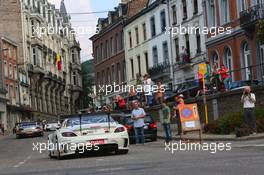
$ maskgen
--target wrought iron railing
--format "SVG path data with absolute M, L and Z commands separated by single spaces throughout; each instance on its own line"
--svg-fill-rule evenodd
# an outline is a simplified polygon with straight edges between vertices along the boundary
M 264 4 L 262 3 L 257 5 L 256 5 L 249 8 L 248 9 L 241 12 L 240 13 L 240 23 L 241 27 L 247 27 L 252 25 L 255 24 L 256 21 L 264 18 Z

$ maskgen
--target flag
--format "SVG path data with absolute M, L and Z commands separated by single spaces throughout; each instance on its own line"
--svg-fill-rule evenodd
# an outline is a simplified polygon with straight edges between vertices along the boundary
M 62 65 L 61 67 L 62 61 L 61 63 L 61 58 L 60 54 L 57 54 L 56 62 L 58 70 L 61 71 Z

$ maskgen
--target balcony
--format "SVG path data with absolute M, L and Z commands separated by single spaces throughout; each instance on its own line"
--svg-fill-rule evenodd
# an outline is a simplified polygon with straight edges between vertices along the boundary
M 264 4 L 258 4 L 260 5 L 253 6 L 249 8 L 248 9 L 241 12 L 240 13 L 240 26 L 245 29 L 250 28 L 254 28 L 257 21 L 264 18 Z
M 175 71 L 182 69 L 187 69 L 192 68 L 193 64 L 192 63 L 189 55 L 184 55 L 186 56 L 181 56 L 180 58 L 180 62 L 179 60 L 176 64 L 175 62 L 174 69 L 175 70 L 177 70 Z
M 44 69 L 38 66 L 36 66 L 32 64 L 28 64 L 27 66 L 28 68 L 28 72 L 36 74 L 45 74 L 44 70 L 42 70 Z
M 170 63 L 165 61 L 165 62 L 160 63 L 157 65 L 156 65 L 148 70 L 148 72 L 152 79 L 158 79 L 165 76 L 169 76 L 170 74 Z

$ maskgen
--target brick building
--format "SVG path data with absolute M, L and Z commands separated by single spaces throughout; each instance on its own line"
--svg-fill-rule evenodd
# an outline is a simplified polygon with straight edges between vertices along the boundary
M 21 115 L 19 111 L 20 102 L 19 91 L 18 68 L 17 70 L 17 44 L 13 41 L 7 38 L 3 37 L 2 36 L 1 41 L 3 50 L 2 57 L 3 71 L 5 88 L 7 93 L 6 94 L 6 104 L 7 108 L 6 113 L 6 127 L 8 128 L 12 128 L 15 124 L 17 122 L 21 121 Z
M 263 8 L 263 1 L 259 0 L 205 0 L 203 4 L 206 20 L 206 26 L 211 27 L 219 27 L 221 26 L 225 28 L 231 27 L 231 34 L 224 34 L 220 35 L 218 34 L 214 37 L 208 35 L 206 43 L 208 54 L 208 58 L 211 64 L 218 63 L 217 65 L 224 64 L 231 70 L 239 70 L 232 73 L 232 80 L 235 81 L 240 80 L 263 79 L 263 65 L 261 66 L 259 65 L 264 63 L 264 46 L 259 43 L 257 39 L 258 21 L 264 17 Z
M 97 26 L 97 33 L 89 39 L 93 41 L 93 52 L 95 68 L 95 77 L 96 83 L 95 81 L 98 96 L 97 97 L 101 104 L 105 103 L 109 103 L 116 94 L 117 93 L 111 93 L 107 95 L 103 94 L 104 93 L 99 93 L 99 86 L 109 85 L 113 85 L 115 83 L 119 85 L 124 84 L 126 80 L 125 73 L 125 57 L 123 45 L 123 26 L 124 20 L 127 14 L 127 5 L 126 1 L 122 1 L 119 5 L 114 11 L 109 11 L 107 18 L 99 18 Z

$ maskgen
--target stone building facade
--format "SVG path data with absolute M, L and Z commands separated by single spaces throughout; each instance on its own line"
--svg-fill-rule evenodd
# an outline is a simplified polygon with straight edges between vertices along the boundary
M 172 41 L 172 53 L 173 55 L 172 59 L 174 67 L 173 66 L 174 77 L 173 75 L 174 81 L 174 88 L 176 89 L 178 84 L 188 81 L 192 81 L 197 78 L 197 72 L 199 64 L 205 61 L 206 57 L 206 48 L 205 43 L 206 35 L 202 34 L 201 30 L 193 30 L 185 34 L 183 29 L 181 34 L 176 34 L 178 30 L 179 32 L 181 27 L 187 29 L 193 28 L 198 29 L 203 29 L 204 25 L 204 21 L 203 2 L 202 0 L 171 0 L 169 4 L 170 18 L 170 27 L 177 29 L 172 31 L 176 33 L 172 33 L 171 37 Z M 186 48 L 188 60 L 184 60 L 184 54 Z
M 29 118 L 38 119 L 42 119 L 52 117 L 63 114 L 75 113 L 80 107 L 79 96 L 82 90 L 80 58 L 80 46 L 74 35 L 71 31 L 73 30 L 70 21 L 70 17 L 67 13 L 65 6 L 64 1 L 62 0 L 60 9 L 55 9 L 55 6 L 51 4 L 46 0 L 14 0 L 12 1 L 2 1 L 0 5 L 0 22 L 6 25 L 1 25 L 0 30 L 0 34 L 9 38 L 17 43 L 17 67 L 19 80 L 20 106 L 22 115 Z

